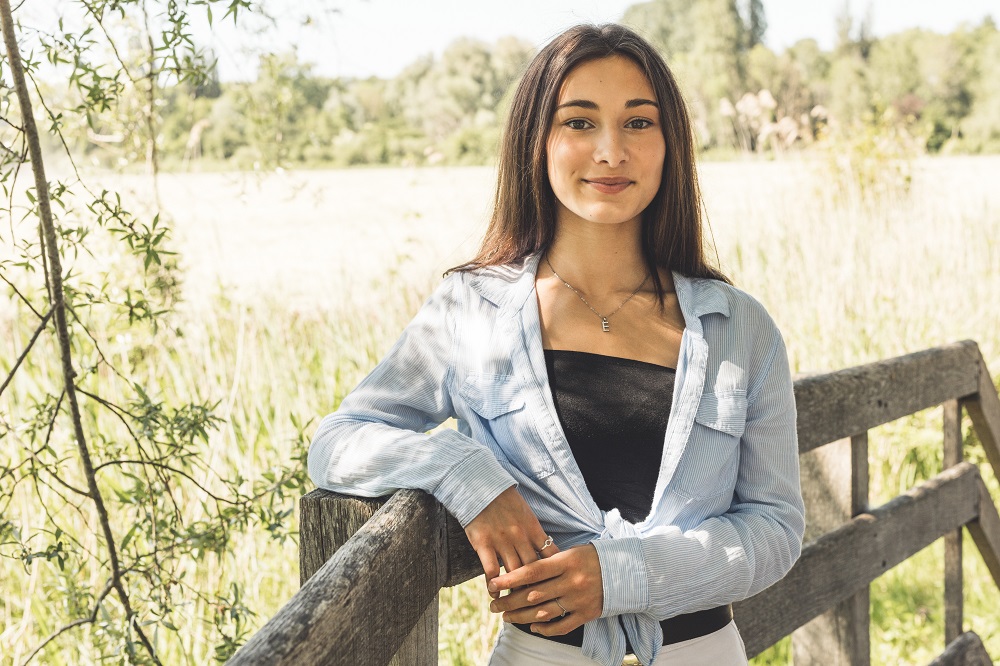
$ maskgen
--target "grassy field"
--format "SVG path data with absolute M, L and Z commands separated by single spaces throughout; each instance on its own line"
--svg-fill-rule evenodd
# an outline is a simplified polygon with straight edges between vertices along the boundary
M 219 400 L 223 426 L 209 435 L 212 467 L 254 481 L 272 467 L 300 457 L 319 418 L 331 411 L 388 347 L 444 270 L 470 255 L 484 226 L 492 189 L 492 170 L 485 168 L 383 169 L 254 175 L 217 173 L 166 175 L 160 193 L 172 224 L 184 274 L 184 302 L 155 341 L 133 338 L 117 323 L 96 332 L 106 349 L 165 400 Z M 967 338 L 978 341 L 995 378 L 1000 378 L 1000 172 L 1000 157 L 920 159 L 908 166 L 909 188 L 897 184 L 866 197 L 826 160 L 707 163 L 701 169 L 707 211 L 723 269 L 767 307 L 784 333 L 795 373 L 832 370 Z M 943 649 L 943 550 L 938 543 L 876 581 L 872 590 L 874 664 L 924 664 Z M 0 665 L 19 664 L 42 638 L 73 617 L 66 591 L 99 584 L 101 573 L 95 562 L 73 562 L 70 572 L 38 559 L 27 566 L 7 557 L 1 559 Z M 234 535 L 230 551 L 186 563 L 187 582 L 211 595 L 238 585 L 241 603 L 257 614 L 251 625 L 258 626 L 297 590 L 297 551 L 293 542 L 278 543 L 256 526 Z M 871 432 L 872 500 L 877 505 L 940 470 L 941 410 L 930 410 Z M 498 623 L 486 610 L 480 580 L 441 593 L 441 664 L 483 664 Z M 167 664 L 209 663 L 218 634 L 209 619 L 216 610 L 210 597 L 185 599 L 172 620 L 179 631 L 156 634 Z M 980 633 L 992 655 L 1000 658 L 1000 597 L 971 541 L 966 544 L 966 626 Z M 48 342 L 0 400 L 3 418 L 16 420 L 36 391 L 57 381 L 56 355 Z M 39 663 L 92 665 L 101 659 L 90 646 L 100 628 L 90 625 L 66 634 L 47 648 Z M 5 370 L 33 332 L 32 319 L 12 302 L 0 304 L 0 359 Z M 37 503 L 60 504 L 58 496 L 43 486 L 37 495 L 19 487 L 8 510 L 27 529 L 45 524 Z M 132 202 L 150 200 L 147 179 L 94 176 Z M 756 664 L 788 664 L 785 642 L 756 660 Z M 109 397 L 126 389 L 110 376 L 104 380 Z M 198 519 L 199 496 L 191 491 L 189 519 Z M 982 455 L 969 436 L 969 458 L 982 463 Z M 983 462 L 984 472 L 1000 504 L 996 480 Z M 93 427 L 112 434 L 115 424 L 97 420 Z M 97 262 L 80 261 L 81 271 L 114 257 L 99 256 Z M 127 530 L 129 516 L 121 512 L 117 529 Z M 56 445 L 71 456 L 68 441 Z

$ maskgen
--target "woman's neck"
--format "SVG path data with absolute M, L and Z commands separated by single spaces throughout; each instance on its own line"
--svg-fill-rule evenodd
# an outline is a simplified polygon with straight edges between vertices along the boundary
M 622 291 L 631 292 L 649 273 L 642 255 L 639 222 L 635 222 L 611 225 L 587 223 L 580 225 L 558 225 L 553 242 L 546 254 L 548 261 L 561 278 L 583 292 L 597 297 Z

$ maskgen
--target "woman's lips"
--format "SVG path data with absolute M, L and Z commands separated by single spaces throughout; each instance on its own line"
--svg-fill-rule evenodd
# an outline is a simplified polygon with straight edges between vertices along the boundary
M 634 182 L 626 178 L 616 177 L 612 178 L 599 178 L 583 179 L 583 181 L 598 191 L 605 194 L 616 194 L 625 190 L 625 189 Z

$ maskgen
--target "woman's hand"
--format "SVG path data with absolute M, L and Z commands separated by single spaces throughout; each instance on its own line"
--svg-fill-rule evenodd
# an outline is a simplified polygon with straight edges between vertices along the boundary
M 563 635 L 588 622 L 601 616 L 603 605 L 603 582 L 597 549 L 588 543 L 551 556 L 488 581 L 488 589 L 493 593 L 511 589 L 509 594 L 493 601 L 489 609 L 494 612 L 503 612 L 504 622 L 531 623 L 532 632 L 547 636 Z
M 559 548 L 550 542 L 535 515 L 515 487 L 511 486 L 498 496 L 464 528 L 468 538 L 481 561 L 487 582 L 499 576 L 501 561 L 508 574 L 525 565 L 559 553 Z M 499 597 L 499 592 L 490 592 L 493 598 Z

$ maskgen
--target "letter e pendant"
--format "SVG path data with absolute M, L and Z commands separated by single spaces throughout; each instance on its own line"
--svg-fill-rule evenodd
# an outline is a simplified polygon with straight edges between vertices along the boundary
M 602 317 L 602 328 L 603 332 L 610 332 L 610 325 L 608 319 L 604 317 Z

